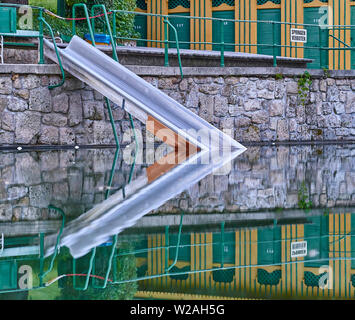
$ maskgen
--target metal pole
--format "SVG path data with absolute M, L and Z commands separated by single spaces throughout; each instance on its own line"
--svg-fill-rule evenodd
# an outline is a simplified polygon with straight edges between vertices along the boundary
M 322 64 L 322 43 L 321 39 L 322 41 L 321 32 L 321 28 L 322 27 L 318 26 L 319 34 L 319 49 L 320 65 L 321 70 L 324 66 Z
M 221 46 L 220 50 L 221 52 L 221 59 L 220 66 L 223 67 L 225 66 L 224 61 L 224 48 L 225 50 L 224 45 L 224 20 L 220 20 L 221 24 Z
M 163 20 L 164 26 L 164 62 L 164 66 L 168 67 L 169 66 L 168 55 L 168 26 L 167 19 L 165 16 Z
M 39 14 L 39 49 L 39 64 L 44 64 L 44 60 L 43 45 L 43 14 L 42 9 L 40 9 Z

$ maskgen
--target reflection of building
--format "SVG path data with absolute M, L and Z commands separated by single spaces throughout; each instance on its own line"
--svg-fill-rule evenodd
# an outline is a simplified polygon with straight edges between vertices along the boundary
M 308 32 L 307 47 L 319 47 L 319 43 L 324 47 L 336 48 L 333 50 L 323 50 L 312 48 L 303 50 L 303 43 L 290 42 L 291 27 L 296 28 L 288 23 L 309 24 L 352 25 L 355 18 L 355 2 L 350 0 L 191 0 L 137 0 L 137 11 L 154 14 L 175 15 L 169 20 L 177 29 L 181 48 L 216 50 L 220 49 L 219 45 L 203 44 L 198 42 L 221 42 L 221 27 L 219 21 L 192 19 L 182 18 L 187 16 L 255 21 L 275 21 L 283 23 L 275 25 L 275 37 L 273 41 L 272 24 L 268 23 L 260 23 L 224 21 L 224 34 L 225 50 L 255 53 L 272 54 L 272 47 L 264 45 L 275 43 L 282 46 L 277 49 L 277 55 L 316 59 L 309 67 L 317 68 L 329 66 L 329 69 L 350 69 L 354 58 L 349 50 L 342 50 L 347 46 L 352 46 L 355 38 L 352 34 L 355 30 L 342 28 L 328 30 L 310 26 L 306 27 Z M 164 40 L 164 28 L 160 17 L 136 16 L 136 30 L 140 32 L 142 39 L 154 40 L 147 45 L 162 47 L 163 43 L 153 41 Z M 171 31 L 170 38 L 174 41 L 174 36 Z M 298 47 L 293 48 L 287 47 L 291 45 Z
M 158 274 L 164 274 L 165 266 L 172 266 L 176 255 L 177 233 L 169 236 L 169 254 L 167 262 L 166 237 L 165 233 L 149 235 L 146 241 L 141 243 L 141 247 L 149 248 L 148 252 L 137 254 L 138 276 L 147 278 L 140 282 L 139 296 L 165 297 L 169 298 L 173 293 L 175 298 L 190 294 L 231 297 L 304 297 L 354 297 L 355 281 L 355 268 L 354 255 L 355 241 L 353 235 L 355 228 L 355 214 L 332 214 L 308 218 L 306 223 L 286 225 L 275 225 L 271 227 L 245 228 L 234 231 L 190 233 L 181 234 L 177 263 L 171 268 L 170 273 L 178 273 L 174 275 L 153 277 Z M 307 256 L 291 258 L 291 243 L 307 241 Z

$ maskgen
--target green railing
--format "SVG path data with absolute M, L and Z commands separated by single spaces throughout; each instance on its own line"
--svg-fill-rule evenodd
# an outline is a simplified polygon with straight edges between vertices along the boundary
M 114 58 L 117 54 L 116 49 L 116 42 L 132 41 L 143 42 L 148 46 L 164 48 L 164 65 L 169 66 L 169 46 L 176 46 L 180 70 L 182 72 L 180 50 L 182 46 L 199 49 L 212 49 L 220 52 L 220 67 L 225 66 L 226 51 L 239 51 L 248 53 L 267 53 L 273 57 L 273 65 L 277 66 L 279 56 L 297 58 L 304 54 L 305 58 L 310 57 L 317 60 L 317 67 L 327 69 L 331 63 L 333 69 L 349 68 L 352 53 L 355 48 L 350 46 L 349 31 L 355 29 L 354 25 L 330 25 L 306 24 L 272 21 L 225 19 L 219 18 L 173 15 L 165 15 L 123 10 L 106 10 L 103 5 L 94 5 L 91 9 L 91 18 L 85 4 L 75 4 L 73 8 L 72 18 L 78 17 L 74 8 L 83 7 L 88 29 L 93 40 L 96 19 L 104 20 L 105 30 L 110 35 Z M 150 34 L 150 38 L 136 37 L 126 37 L 118 35 L 116 24 L 118 14 L 144 16 L 155 24 L 155 34 Z M 205 27 L 208 22 L 218 29 L 219 41 L 206 41 L 206 37 L 200 41 L 182 41 L 179 37 L 179 32 L 171 21 L 171 19 L 187 20 L 190 25 L 192 20 L 198 25 Z M 272 34 L 269 43 L 262 43 L 256 39 L 254 43 L 249 41 L 232 42 L 226 38 L 226 23 L 231 28 L 237 30 L 249 30 L 249 34 L 246 38 L 250 39 L 250 29 L 268 29 Z M 299 43 L 281 44 L 280 29 L 288 33 L 290 28 L 300 28 L 310 30 L 315 34 L 319 33 L 319 41 L 312 41 L 312 43 L 298 44 Z M 43 25 L 37 35 L 31 35 L 11 34 L 15 37 L 34 37 L 39 39 L 39 48 L 40 56 L 39 63 L 43 63 Z M 102 9 L 104 13 L 104 18 L 93 18 L 96 9 Z M 49 13 L 46 9 L 39 7 L 31 7 L 35 10 L 39 10 L 39 20 L 45 13 Z M 6 43 L 4 44 L 34 46 L 34 43 Z M 70 21 L 68 25 L 72 24 L 72 34 L 76 34 L 75 21 Z M 169 26 L 175 36 L 174 41 L 169 38 Z M 9 7 L 13 6 L 17 7 L 21 5 L 5 4 L 0 4 L 1 6 Z M 343 33 L 343 39 L 338 38 L 339 33 Z M 323 44 L 322 37 L 327 40 Z M 40 20 L 40 26 L 44 23 Z

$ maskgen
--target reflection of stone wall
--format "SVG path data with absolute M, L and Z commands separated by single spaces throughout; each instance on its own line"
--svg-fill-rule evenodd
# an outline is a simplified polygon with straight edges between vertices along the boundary
M 110 149 L 94 150 L 33 152 L 19 153 L 0 153 L 0 221 L 34 220 L 52 218 L 51 212 L 47 210 L 49 203 L 62 208 L 68 216 L 76 216 L 90 209 L 94 204 L 102 202 L 104 199 L 113 160 L 114 151 Z M 112 186 L 118 188 L 127 182 L 131 166 L 124 163 L 120 157 L 117 163 Z M 142 173 L 140 166 L 136 166 L 133 177 Z
M 337 145 L 327 145 L 325 146 L 311 146 L 249 147 L 247 151 L 234 160 L 232 171 L 228 175 L 214 176 L 208 176 L 179 196 L 169 201 L 155 212 L 178 212 L 182 209 L 187 212 L 232 212 L 281 208 L 298 208 L 298 192 L 303 181 L 308 190 L 314 207 L 355 206 L 355 160 L 354 156 L 355 148 Z
M 143 76 L 143 78 L 205 119 L 218 128 L 232 129 L 235 139 L 239 141 L 282 141 L 355 139 L 355 79 L 324 79 L 320 78 L 314 79 L 308 99 L 304 107 L 298 100 L 298 82 L 290 76 L 277 80 L 271 76 L 262 77 L 232 76 L 206 76 L 187 76 L 181 81 L 180 77 L 164 76 Z M 76 79 L 68 77 L 63 87 L 50 90 L 46 86 L 60 82 L 60 77 L 56 75 L 45 75 L 39 66 L 42 74 L 27 74 L 6 73 L 0 74 L 0 114 L 1 118 L 0 135 L 0 145 L 17 143 L 30 144 L 59 144 L 63 145 L 74 144 L 113 144 L 114 140 L 107 112 L 102 95 Z M 128 116 L 120 107 L 113 111 L 119 136 L 130 126 Z M 136 128 L 142 127 L 139 122 L 135 121 Z M 217 68 L 211 68 L 211 72 Z
M 296 208 L 298 204 L 298 191 L 303 181 L 309 191 L 313 207 L 355 206 L 355 146 L 327 145 L 324 146 L 307 146 L 251 147 L 234 161 L 231 172 L 226 175 L 209 176 L 151 213 L 180 213 L 180 208 L 186 212 L 233 212 L 281 208 Z M 47 208 L 50 203 L 63 209 L 68 216 L 76 216 L 90 209 L 94 204 L 102 202 L 106 190 L 104 186 L 108 184 L 114 151 L 110 149 L 89 150 L 79 149 L 79 151 L 68 150 L 60 151 L 8 153 L 0 153 L 0 221 L 34 220 L 41 219 L 56 218 L 56 215 L 49 215 Z M 113 192 L 127 181 L 131 167 L 123 161 L 120 154 L 113 182 Z M 136 165 L 132 182 L 136 177 L 146 174 L 142 170 L 143 166 Z

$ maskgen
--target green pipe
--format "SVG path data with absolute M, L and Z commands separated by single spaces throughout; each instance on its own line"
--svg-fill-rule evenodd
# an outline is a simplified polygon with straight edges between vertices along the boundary
M 77 3 L 73 5 L 72 10 L 72 18 L 75 19 L 76 8 L 79 7 L 83 7 L 84 9 L 85 15 L 89 30 L 93 46 L 96 46 L 95 42 L 94 35 L 91 25 L 89 15 L 88 10 L 86 5 L 82 3 Z M 75 20 L 73 20 L 72 23 L 72 36 L 76 35 L 76 31 Z
M 220 66 L 223 67 L 225 66 L 224 61 L 224 48 L 225 50 L 224 45 L 225 47 L 224 40 L 224 21 L 220 21 L 220 25 L 221 39 L 221 45 L 220 49 L 221 59 Z
M 224 265 L 224 231 L 225 223 L 224 220 L 221 224 L 221 266 L 223 269 Z
M 21 46 L 32 47 L 36 47 L 36 44 L 32 43 L 28 43 L 14 42 L 5 42 L 2 44 L 10 46 Z
M 40 233 L 40 266 L 39 278 L 40 284 L 40 286 L 43 286 L 43 277 L 40 276 L 41 275 L 43 274 L 44 264 L 44 234 L 42 233 Z
M 44 55 L 43 38 L 43 13 L 42 9 L 40 9 L 39 14 L 39 19 L 38 17 L 39 23 L 39 56 L 40 54 L 39 60 L 39 64 L 44 64 Z
M 333 38 L 339 42 L 341 43 L 348 48 L 353 48 L 338 38 L 330 34 L 329 36 Z M 341 49 L 340 47 L 339 49 Z
M 168 53 L 168 44 L 169 46 L 168 37 L 168 25 L 166 21 L 167 19 L 167 17 L 164 17 L 163 21 L 165 30 L 164 35 L 164 66 L 167 67 L 169 66 Z
M 41 283 L 43 282 L 43 278 L 50 273 L 53 268 L 55 258 L 56 258 L 58 251 L 58 250 L 60 239 L 61 236 L 64 228 L 65 222 L 65 214 L 63 210 L 52 205 L 49 205 L 48 209 L 50 210 L 51 209 L 57 211 L 61 214 L 62 218 L 62 224 L 58 234 L 54 251 L 48 270 L 45 272 L 42 271 L 39 277 L 40 277 L 40 281 Z
M 46 25 L 50 32 L 53 43 L 58 61 L 58 65 L 59 64 L 62 76 L 61 82 L 55 85 L 49 85 L 48 88 L 51 89 L 58 87 L 63 85 L 65 81 L 65 75 L 61 60 L 56 43 L 52 28 L 51 27 L 45 20 L 44 18 L 40 18 L 40 22 L 41 21 Z
M 106 97 L 105 96 L 105 101 L 108 109 L 109 117 L 113 131 L 115 141 L 117 149 L 121 148 L 120 147 L 119 141 L 115 125 L 112 111 L 109 99 Z
M 96 247 L 92 249 L 92 253 L 90 259 L 88 272 L 87 270 L 87 273 L 84 287 L 78 287 L 76 283 L 76 277 L 77 276 L 73 276 L 73 287 L 77 290 L 81 290 L 85 291 L 88 287 L 89 282 L 93 266 L 93 262 L 96 254 Z M 75 275 L 76 273 L 76 259 L 73 259 L 73 274 Z
M 164 271 L 167 273 L 174 267 L 177 262 L 178 256 L 180 245 L 181 234 L 183 222 L 183 217 L 184 213 L 182 211 L 181 216 L 180 223 L 179 227 L 177 243 L 176 248 L 176 252 L 174 262 Z
M 172 25 L 168 19 L 166 19 L 165 22 L 166 23 L 173 29 L 175 36 L 177 51 L 179 65 L 181 77 L 182 80 L 183 78 L 183 74 L 181 60 L 179 48 L 179 43 L 178 36 L 176 28 Z
M 120 148 L 119 144 L 116 149 L 114 157 L 113 162 L 109 179 L 108 183 L 108 187 L 105 194 L 105 199 L 109 198 L 110 190 L 112 183 L 115 171 L 117 161 L 119 153 L 119 146 Z
M 101 4 L 96 4 L 92 6 L 91 11 L 91 12 L 93 16 L 96 8 L 101 8 L 103 12 L 105 19 L 105 21 L 110 38 L 113 53 L 113 57 L 115 61 L 119 61 L 118 58 L 116 48 L 116 44 L 113 37 L 111 29 L 110 24 L 108 17 L 107 12 L 105 5 Z
M 166 271 L 168 267 L 169 251 L 169 226 L 165 226 L 165 269 Z

